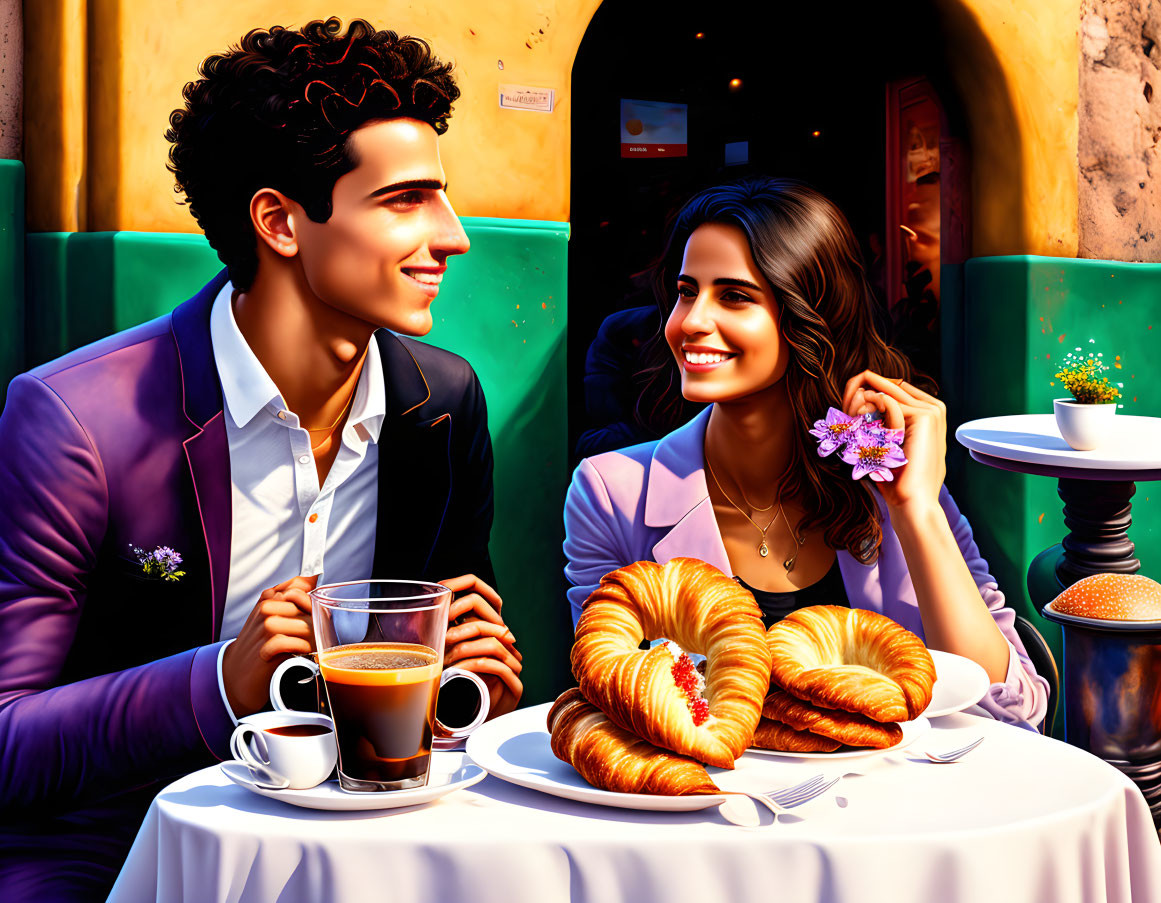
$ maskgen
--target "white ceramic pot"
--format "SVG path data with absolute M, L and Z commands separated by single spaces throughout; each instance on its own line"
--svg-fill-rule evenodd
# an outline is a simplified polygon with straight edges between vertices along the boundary
M 1075 450 L 1093 450 L 1108 441 L 1113 430 L 1113 420 L 1117 407 L 1117 403 L 1083 404 L 1072 398 L 1054 399 L 1055 419 L 1059 430 L 1066 443 Z

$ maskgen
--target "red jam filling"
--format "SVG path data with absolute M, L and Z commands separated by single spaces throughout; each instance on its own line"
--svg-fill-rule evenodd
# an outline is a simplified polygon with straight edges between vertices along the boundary
M 683 652 L 672 666 L 672 673 L 677 687 L 685 693 L 695 726 L 699 726 L 705 722 L 709 716 L 709 706 L 707 701 L 699 695 L 698 679 L 700 675 L 696 672 L 696 668 L 687 654 Z

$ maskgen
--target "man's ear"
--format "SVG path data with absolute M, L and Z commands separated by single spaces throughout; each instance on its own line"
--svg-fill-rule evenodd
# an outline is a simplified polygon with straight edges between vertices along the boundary
M 257 237 L 279 255 L 287 258 L 294 257 L 298 251 L 297 240 L 294 224 L 294 215 L 304 215 L 297 204 L 281 192 L 270 188 L 262 188 L 255 193 L 250 202 L 250 215 Z

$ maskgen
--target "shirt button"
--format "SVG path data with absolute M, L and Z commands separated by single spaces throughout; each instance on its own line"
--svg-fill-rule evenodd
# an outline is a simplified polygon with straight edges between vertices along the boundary
M 287 415 L 285 411 L 279 411 L 277 415 L 279 419 L 284 420 L 286 420 Z
M 304 465 L 309 463 L 312 458 L 308 455 L 303 455 L 298 458 L 299 463 L 304 464 Z
M 318 513 L 313 513 L 308 517 L 309 522 L 313 524 L 317 521 L 318 517 Z

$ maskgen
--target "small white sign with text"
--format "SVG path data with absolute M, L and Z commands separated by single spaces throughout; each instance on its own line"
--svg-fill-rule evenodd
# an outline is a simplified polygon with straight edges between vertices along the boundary
M 555 89 L 510 85 L 500 85 L 499 103 L 502 108 L 550 113 L 554 110 Z

